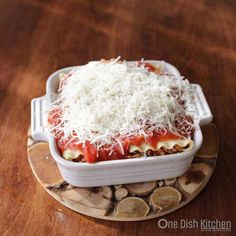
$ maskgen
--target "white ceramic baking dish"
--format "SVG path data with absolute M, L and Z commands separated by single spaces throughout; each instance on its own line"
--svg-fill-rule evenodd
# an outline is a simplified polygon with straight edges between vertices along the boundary
M 45 127 L 47 124 L 47 114 L 48 104 L 54 101 L 57 95 L 57 91 L 59 83 L 59 74 L 62 72 L 67 72 L 77 67 L 69 67 L 57 71 L 48 78 L 46 86 L 46 94 L 45 96 L 33 99 L 31 103 L 31 131 L 33 138 L 37 140 L 48 141 L 49 143 L 51 153 L 57 164 L 64 179 L 73 186 L 86 187 L 110 185 L 127 183 L 142 182 L 176 177 L 181 175 L 188 170 L 195 154 L 200 147 L 203 139 L 200 126 L 196 127 L 194 138 L 194 146 L 192 150 L 181 153 L 158 156 L 129 159 L 106 161 L 95 163 L 93 164 L 72 162 L 62 158 L 58 150 L 53 136 L 46 132 Z M 200 118 L 200 125 L 204 125 L 212 121 L 212 115 L 200 86 L 196 84 L 193 84 L 197 100 L 196 106 L 196 110 Z M 173 66 L 168 63 L 161 61 L 146 61 L 154 64 L 161 65 L 165 70 L 177 76 L 180 76 L 179 71 Z

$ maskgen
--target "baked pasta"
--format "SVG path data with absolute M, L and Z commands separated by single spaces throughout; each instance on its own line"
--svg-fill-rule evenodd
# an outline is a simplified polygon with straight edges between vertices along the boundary
M 164 70 L 164 62 L 157 65 L 153 65 L 142 60 L 135 63 L 128 63 L 117 58 L 109 61 L 103 60 L 90 62 L 86 65 L 77 68 L 72 70 L 66 74 L 60 74 L 57 100 L 50 107 L 48 118 L 49 125 L 48 130 L 55 138 L 58 149 L 65 159 L 77 162 L 86 162 L 91 163 L 102 161 L 163 155 L 187 151 L 192 149 L 194 144 L 193 140 L 193 136 L 195 128 L 195 122 L 193 114 L 194 108 L 192 104 L 193 96 L 193 91 L 191 85 L 187 79 L 175 76 L 169 73 Z

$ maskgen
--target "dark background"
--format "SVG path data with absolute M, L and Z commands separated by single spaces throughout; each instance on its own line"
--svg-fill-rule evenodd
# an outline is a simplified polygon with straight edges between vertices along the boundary
M 220 151 L 217 165 L 211 180 L 202 193 L 189 204 L 164 218 L 170 221 L 178 219 L 188 219 L 231 220 L 233 229 L 235 228 L 235 197 L 236 135 L 236 77 L 236 1 L 204 0 L 193 1 L 183 0 L 148 1 L 140 0 L 95 1 L 63 0 L 59 1 L 53 0 L 0 0 L 0 7 L 0 142 L 1 146 L 0 155 L 0 235 L 61 235 L 65 234 L 96 235 L 152 235 L 173 233 L 199 235 L 199 230 L 179 229 L 160 230 L 157 225 L 158 218 L 138 223 L 112 222 L 93 219 L 73 212 L 59 204 L 46 193 L 37 182 L 32 173 L 27 160 L 26 147 L 27 131 L 30 124 L 30 102 L 32 98 L 43 95 L 45 91 L 45 83 L 49 75 L 59 68 L 86 63 L 91 60 L 103 58 L 108 59 L 119 55 L 128 60 L 135 60 L 140 58 L 165 60 L 175 65 L 186 78 L 195 83 L 199 83 L 203 89 L 214 117 L 214 123 L 217 125 L 220 137 Z

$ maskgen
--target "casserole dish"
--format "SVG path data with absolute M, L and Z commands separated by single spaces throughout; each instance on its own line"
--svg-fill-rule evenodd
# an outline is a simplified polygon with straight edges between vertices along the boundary
M 66 73 L 78 67 L 76 66 L 62 69 L 54 73 L 48 78 L 46 86 L 46 94 L 45 96 L 33 99 L 31 103 L 31 131 L 34 139 L 39 140 L 48 141 L 51 153 L 57 164 L 64 179 L 72 185 L 82 187 L 89 187 L 128 183 L 149 181 L 176 177 L 181 175 L 188 170 L 195 154 L 200 147 L 203 139 L 200 126 L 209 123 L 212 119 L 212 115 L 200 86 L 196 84 L 192 84 L 195 95 L 195 106 L 196 114 L 199 118 L 200 122 L 196 127 L 194 134 L 194 147 L 189 151 L 179 153 L 160 156 L 145 157 L 130 159 L 103 161 L 92 164 L 68 161 L 62 158 L 60 153 L 58 150 L 54 137 L 46 131 L 45 127 L 47 126 L 47 111 L 49 107 L 49 104 L 56 100 L 59 83 L 59 73 Z M 170 64 L 162 61 L 145 61 L 162 68 L 165 71 L 178 77 L 181 76 L 177 69 Z M 131 64 L 135 62 L 127 62 Z

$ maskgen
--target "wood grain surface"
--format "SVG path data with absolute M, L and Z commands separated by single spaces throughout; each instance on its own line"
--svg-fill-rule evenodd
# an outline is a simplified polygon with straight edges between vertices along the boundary
M 235 176 L 236 158 L 235 146 L 236 142 L 236 101 L 235 96 L 236 92 L 236 2 L 232 0 L 201 0 L 197 1 L 179 0 L 152 1 L 136 0 L 103 1 L 55 0 L 0 0 L 0 112 L 1 116 L 0 129 L 0 141 L 1 145 L 0 158 L 1 173 L 0 178 L 0 235 L 127 235 L 199 235 L 204 233 L 197 229 L 180 228 L 163 230 L 158 227 L 158 219 L 141 222 L 112 222 L 90 218 L 76 213 L 64 207 L 47 194 L 37 182 L 31 171 L 27 160 L 26 145 L 28 127 L 30 123 L 30 102 L 32 98 L 43 95 L 45 91 L 45 83 L 49 75 L 56 70 L 63 67 L 85 63 L 90 60 L 115 57 L 119 55 L 128 60 L 139 59 L 143 57 L 147 59 L 163 59 L 173 64 L 192 82 L 199 83 L 203 88 L 214 116 L 214 121 L 218 128 L 220 139 L 220 149 L 218 161 L 213 175 L 208 185 L 201 194 L 188 205 L 173 213 L 164 217 L 168 222 L 183 219 L 231 220 L 232 224 L 231 234 L 235 236 L 235 218 L 236 180 Z M 208 234 L 222 235 L 228 232 L 205 233 Z

